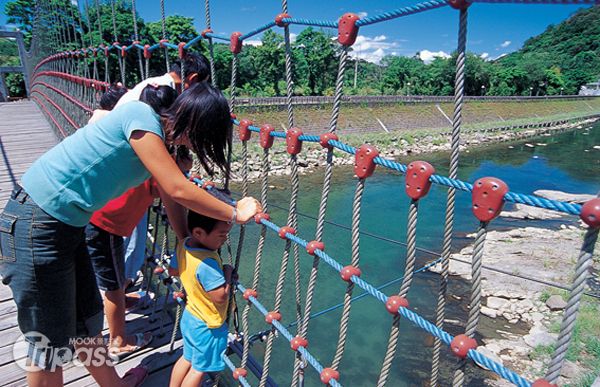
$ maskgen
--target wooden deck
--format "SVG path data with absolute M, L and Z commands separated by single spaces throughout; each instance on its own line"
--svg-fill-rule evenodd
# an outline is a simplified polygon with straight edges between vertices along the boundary
M 33 161 L 60 141 L 36 104 L 32 101 L 21 101 L 9 103 L 0 103 L 0 209 L 4 208 L 14 186 Z
M 30 164 L 59 141 L 37 105 L 31 100 L 11 103 L 0 103 L 0 191 L 0 210 L 4 208 L 13 188 Z M 153 342 L 146 348 L 128 357 L 115 366 L 121 375 L 128 369 L 141 364 L 145 365 L 152 371 L 143 385 L 148 386 L 167 386 L 172 365 L 181 354 L 181 341 L 179 335 L 175 345 L 176 350 L 170 353 L 169 342 L 173 325 L 173 318 L 161 308 L 164 298 L 160 298 L 155 316 L 151 319 L 152 307 L 127 314 L 127 332 L 151 331 L 154 336 Z M 0 386 L 26 386 L 25 373 L 14 361 L 23 358 L 27 354 L 22 350 L 13 351 L 14 344 L 21 336 L 17 323 L 17 310 L 9 288 L 0 283 Z M 64 369 L 64 385 L 75 386 L 97 385 L 84 368 L 68 364 Z M 107 326 L 105 321 L 105 336 Z

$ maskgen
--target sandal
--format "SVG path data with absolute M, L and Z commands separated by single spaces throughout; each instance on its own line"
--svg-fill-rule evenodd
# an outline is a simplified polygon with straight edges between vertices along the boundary
M 127 371 L 122 378 L 123 379 L 127 378 L 128 376 L 132 376 L 133 382 L 133 384 L 128 384 L 134 387 L 136 387 L 141 386 L 148 375 L 148 370 L 146 367 L 142 366 L 138 366 Z
M 138 332 L 134 334 L 135 340 L 135 345 L 126 345 L 132 349 L 127 350 L 120 350 L 116 347 L 109 348 L 109 352 L 114 361 L 116 362 L 133 353 L 145 347 L 152 341 L 153 337 L 149 332 L 145 333 Z

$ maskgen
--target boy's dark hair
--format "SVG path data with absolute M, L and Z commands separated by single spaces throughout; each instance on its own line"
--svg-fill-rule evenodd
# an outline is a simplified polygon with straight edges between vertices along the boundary
M 228 103 L 222 92 L 206 82 L 200 82 L 189 87 L 178 97 L 169 110 L 163 115 L 167 119 L 166 130 L 171 141 L 175 140 L 184 135 L 188 137 L 192 147 L 192 151 L 196 154 L 204 169 L 210 176 L 214 174 L 213 166 L 217 166 L 223 173 L 225 177 L 229 176 L 229 166 L 227 162 L 227 154 L 232 135 L 232 123 Z
M 147 85 L 141 92 L 139 100 L 151 106 L 157 114 L 162 115 L 164 114 L 166 110 L 170 108 L 173 104 L 177 97 L 177 93 L 174 89 L 169 86 Z
M 101 109 L 110 111 L 114 108 L 116 104 L 124 94 L 128 91 L 126 87 L 117 84 L 113 84 L 108 88 L 106 92 L 102 94 L 101 99 L 100 97 L 99 105 Z
M 195 53 L 187 53 L 184 59 L 183 59 L 185 74 L 189 75 L 194 73 L 198 73 L 198 81 L 210 80 L 210 62 L 204 55 Z M 171 72 L 175 72 L 179 76 L 181 77 L 181 61 L 177 61 L 171 65 Z
M 187 219 L 188 229 L 191 234 L 194 228 L 198 227 L 202 229 L 207 233 L 211 233 L 219 220 L 202 215 L 191 210 L 188 211 Z M 232 200 L 230 196 L 230 191 L 225 189 L 218 189 L 214 187 L 206 191 L 227 204 L 231 204 Z

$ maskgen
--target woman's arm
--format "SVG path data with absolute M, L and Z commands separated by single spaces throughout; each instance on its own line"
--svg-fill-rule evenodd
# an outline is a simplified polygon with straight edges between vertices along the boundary
M 152 132 L 137 130 L 132 133 L 130 139 L 131 146 L 144 165 L 169 197 L 174 201 L 189 209 L 209 217 L 224 221 L 231 221 L 234 214 L 233 207 L 221 201 L 188 181 L 182 173 L 168 152 L 161 138 Z M 238 201 L 236 219 L 237 223 L 247 223 L 256 213 L 261 211 L 261 207 L 257 200 L 252 198 L 244 198 Z
M 183 240 L 190 235 L 187 228 L 187 217 L 186 208 L 174 201 L 159 185 L 158 188 L 161 199 L 163 201 L 169 222 L 179 240 Z

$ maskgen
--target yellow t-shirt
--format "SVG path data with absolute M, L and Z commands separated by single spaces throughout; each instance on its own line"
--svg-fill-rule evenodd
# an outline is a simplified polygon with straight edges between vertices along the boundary
M 223 267 L 221 259 L 217 252 L 205 249 L 188 247 L 186 243 L 187 239 L 178 244 L 176 252 L 177 262 L 181 282 L 186 292 L 186 309 L 193 315 L 206 323 L 209 328 L 218 328 L 226 321 L 228 301 L 221 304 L 213 303 L 203 285 L 208 286 L 208 291 L 213 290 L 224 284 L 223 271 Z M 204 262 L 210 259 L 216 261 L 217 265 L 212 262 Z

